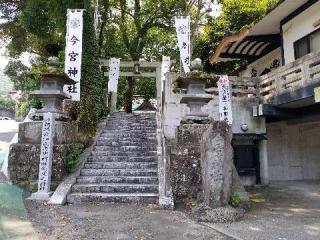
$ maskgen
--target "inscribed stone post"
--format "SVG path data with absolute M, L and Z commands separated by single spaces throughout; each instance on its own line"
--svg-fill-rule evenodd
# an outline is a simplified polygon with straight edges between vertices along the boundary
M 51 194 L 50 190 L 51 180 L 52 167 L 53 151 L 54 121 L 54 117 L 52 113 L 44 113 L 42 132 L 40 160 L 39 167 L 38 189 L 38 192 L 31 195 L 31 199 L 40 199 L 44 200 L 49 198 Z

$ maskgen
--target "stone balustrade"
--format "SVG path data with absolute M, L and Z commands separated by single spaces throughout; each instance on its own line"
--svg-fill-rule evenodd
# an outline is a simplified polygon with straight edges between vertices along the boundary
M 295 61 L 285 65 L 267 74 L 260 77 L 259 84 L 259 93 L 261 100 L 265 103 L 273 103 L 272 98 L 278 95 L 299 89 L 315 83 L 320 83 L 320 52 L 309 54 Z

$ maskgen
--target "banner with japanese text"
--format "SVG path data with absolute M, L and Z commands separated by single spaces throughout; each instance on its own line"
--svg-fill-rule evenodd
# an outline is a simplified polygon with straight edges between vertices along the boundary
M 171 71 L 170 70 L 171 61 L 170 57 L 166 56 L 163 56 L 162 59 L 161 75 L 162 88 L 162 92 L 164 88 L 165 74 Z
M 120 59 L 114 58 L 110 58 L 109 63 L 109 75 L 108 88 L 108 92 L 117 92 L 118 88 L 118 81 L 120 73 Z
M 225 121 L 230 125 L 231 125 L 233 121 L 232 110 L 231 98 L 230 83 L 228 77 L 229 76 L 223 75 L 222 77 L 221 75 L 217 83 L 218 87 L 219 97 L 219 107 L 220 121 Z
M 185 73 L 190 72 L 190 62 L 191 58 L 190 53 L 190 16 L 183 16 L 181 17 L 175 17 L 175 24 L 177 35 L 178 43 L 180 51 L 180 58 Z
M 70 95 L 73 101 L 80 101 L 80 86 L 81 74 L 82 52 L 83 16 L 83 10 L 73 9 L 68 9 L 67 16 L 67 31 L 66 36 L 65 69 L 65 73 L 72 79 L 77 83 L 73 85 L 64 85 L 64 92 Z

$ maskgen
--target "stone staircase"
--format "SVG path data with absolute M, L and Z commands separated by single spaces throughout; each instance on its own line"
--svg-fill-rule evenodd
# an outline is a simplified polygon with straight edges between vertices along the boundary
M 158 189 L 158 176 L 157 155 L 156 151 L 157 147 L 156 132 L 156 116 L 154 112 L 145 112 L 129 114 L 121 112 L 117 112 L 112 114 L 107 123 L 107 125 L 98 139 L 89 157 L 75 183 L 72 187 L 71 194 L 68 195 L 67 200 L 69 203 L 90 202 L 138 203 L 152 203 L 157 204 L 159 200 Z

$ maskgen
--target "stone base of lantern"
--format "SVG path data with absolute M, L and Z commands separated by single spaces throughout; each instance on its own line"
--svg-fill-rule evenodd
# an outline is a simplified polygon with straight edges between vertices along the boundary
M 28 200 L 37 200 L 42 201 L 49 200 L 53 193 L 54 192 L 47 192 L 49 193 L 43 192 L 35 192 L 37 193 L 32 193 L 30 197 L 29 196 Z
M 40 144 L 41 140 L 42 132 L 42 121 L 34 121 L 32 122 L 24 122 L 19 124 L 19 126 L 18 143 L 33 144 Z M 77 137 L 77 127 L 76 125 L 69 122 L 62 122 L 56 121 L 55 124 L 54 140 L 54 144 L 65 144 L 75 142 Z
M 55 121 L 59 121 L 68 122 L 70 119 L 69 115 L 63 112 L 55 112 L 49 111 L 53 113 Z M 42 121 L 43 119 L 44 114 L 48 112 L 48 111 L 37 110 L 35 113 L 32 113 L 28 115 L 29 118 L 35 121 Z
M 200 124 L 209 124 L 213 121 L 212 119 L 208 117 L 194 116 L 187 116 L 182 119 L 181 124 L 195 124 L 193 123 Z

